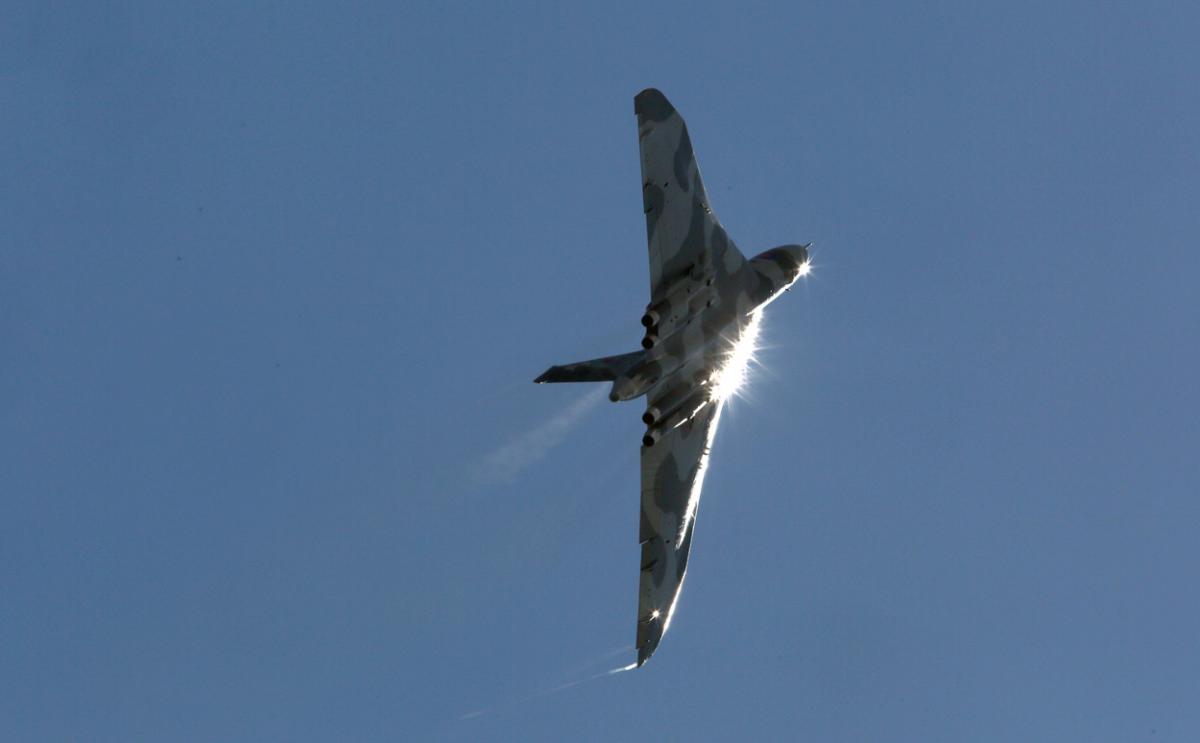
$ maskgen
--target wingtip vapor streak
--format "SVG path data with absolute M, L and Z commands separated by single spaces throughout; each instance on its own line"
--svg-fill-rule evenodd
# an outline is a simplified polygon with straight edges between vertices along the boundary
M 809 271 L 808 245 L 784 245 L 747 260 L 728 236 L 710 207 L 684 120 L 660 91 L 650 88 L 635 96 L 650 269 L 650 300 L 640 321 L 646 331 L 639 351 L 552 367 L 535 379 L 537 383 L 611 381 L 610 399 L 615 402 L 647 397 L 647 406 L 642 418 L 647 427 L 641 447 L 641 559 L 637 629 L 637 667 L 645 663 L 656 650 L 672 618 L 685 575 L 697 507 L 709 453 L 729 384 L 723 383 L 722 375 L 740 374 L 747 344 L 752 344 L 761 309 Z

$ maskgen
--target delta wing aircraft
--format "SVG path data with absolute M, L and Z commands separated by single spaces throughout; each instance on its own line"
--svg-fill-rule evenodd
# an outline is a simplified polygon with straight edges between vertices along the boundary
M 656 650 L 671 621 L 684 580 L 704 474 L 723 403 L 740 382 L 753 347 L 762 309 L 809 270 L 808 245 L 784 245 L 747 260 L 724 230 L 710 206 L 684 120 L 660 91 L 646 88 L 633 99 L 639 134 L 643 199 L 649 248 L 650 300 L 640 323 L 646 328 L 640 351 L 548 368 L 535 383 L 612 381 L 611 400 L 615 402 L 647 397 L 641 453 L 641 559 L 636 644 L 639 668 Z

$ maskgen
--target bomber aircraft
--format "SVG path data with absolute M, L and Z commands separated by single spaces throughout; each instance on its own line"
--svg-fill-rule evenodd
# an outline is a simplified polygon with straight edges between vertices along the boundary
M 747 260 L 724 230 L 710 206 L 684 120 L 662 93 L 652 88 L 635 95 L 634 108 L 638 123 L 643 199 L 649 248 L 650 300 L 640 321 L 645 330 L 641 351 L 551 367 L 535 379 L 536 383 L 612 381 L 611 400 L 617 402 L 646 396 L 648 404 L 641 420 L 646 424 L 641 450 L 640 576 L 636 642 L 638 668 L 646 662 L 656 650 L 671 621 L 684 580 L 704 474 L 722 406 L 742 380 L 754 344 L 762 309 L 809 271 L 808 245 L 784 245 Z

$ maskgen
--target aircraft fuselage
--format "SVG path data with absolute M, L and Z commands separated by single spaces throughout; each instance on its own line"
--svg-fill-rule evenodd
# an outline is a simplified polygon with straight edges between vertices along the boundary
M 767 251 L 733 269 L 721 264 L 693 268 L 675 284 L 676 288 L 669 294 L 650 303 L 641 321 L 647 330 L 642 346 L 646 349 L 643 361 L 615 380 L 610 398 L 613 402 L 629 400 L 646 395 L 653 401 L 668 394 L 680 397 L 679 389 L 697 390 L 711 383 L 711 377 L 739 340 L 752 315 L 789 287 L 807 269 L 807 246 L 789 245 Z

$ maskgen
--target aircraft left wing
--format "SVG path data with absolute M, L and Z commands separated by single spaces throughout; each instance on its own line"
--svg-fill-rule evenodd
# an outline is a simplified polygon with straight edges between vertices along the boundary
M 641 519 L 640 523 L 641 565 L 636 646 L 639 667 L 653 654 L 668 626 L 677 603 L 685 575 L 694 529 L 695 517 L 709 455 L 723 402 L 710 400 L 687 422 L 668 431 L 652 446 L 641 448 Z
M 649 87 L 635 97 L 635 111 L 637 115 L 644 209 L 646 220 L 650 265 L 651 302 L 661 301 L 680 279 L 698 269 L 701 274 L 709 271 L 715 265 L 722 265 L 727 273 L 732 273 L 746 260 L 723 228 L 710 206 L 684 119 L 660 91 Z

